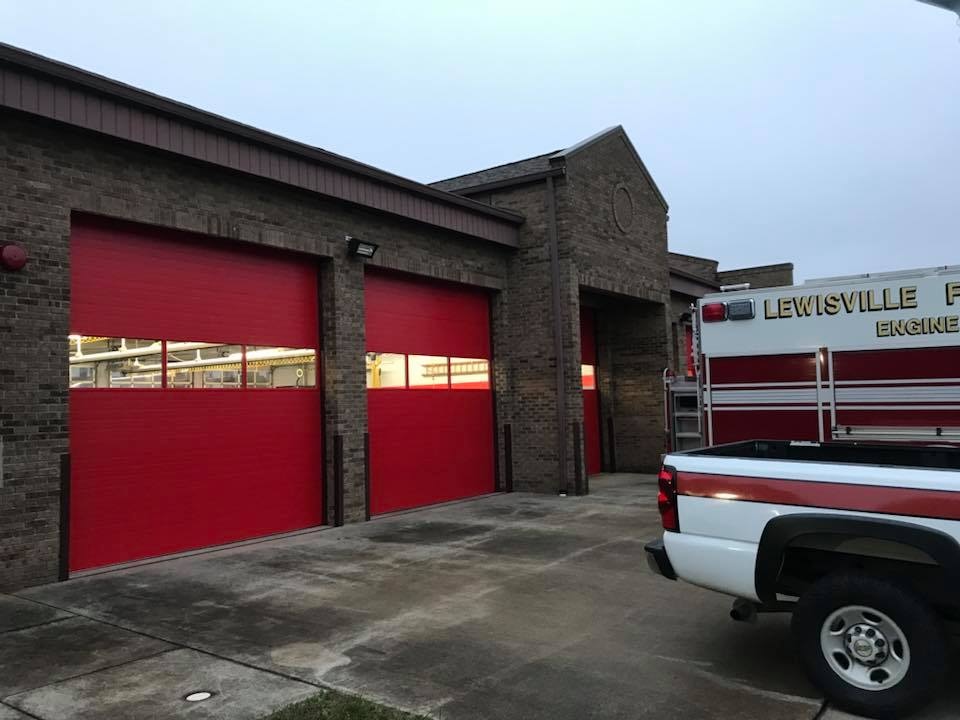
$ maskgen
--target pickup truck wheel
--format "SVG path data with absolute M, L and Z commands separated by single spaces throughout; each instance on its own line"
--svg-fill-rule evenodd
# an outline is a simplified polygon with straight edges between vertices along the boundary
M 800 598 L 793 617 L 793 627 L 802 660 L 811 679 L 833 703 L 851 712 L 878 718 L 899 717 L 930 698 L 936 691 L 946 671 L 947 641 L 938 616 L 922 598 L 906 588 L 862 573 L 844 573 L 828 576 L 814 584 Z

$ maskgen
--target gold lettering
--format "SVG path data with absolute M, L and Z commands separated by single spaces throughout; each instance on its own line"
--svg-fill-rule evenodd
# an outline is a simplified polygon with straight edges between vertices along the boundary
M 882 296 L 883 298 L 883 310 L 894 310 L 899 308 L 899 304 L 895 303 L 892 296 L 892 292 L 890 288 L 884 288 Z
M 841 299 L 840 294 L 833 292 L 835 293 L 828 293 L 824 299 L 824 311 L 829 315 L 836 315 L 840 310 Z
M 772 303 L 772 299 L 768 298 L 764 300 L 764 307 L 765 319 L 778 319 L 779 317 L 774 308 Z
M 946 284 L 946 305 L 954 305 L 956 300 L 960 298 L 960 282 L 950 282 Z
M 882 321 L 877 321 L 876 326 L 877 330 L 876 331 L 878 337 L 890 337 L 890 320 L 880 320 Z
M 866 292 L 866 299 L 867 297 L 866 309 L 872 312 L 875 311 L 879 311 L 884 309 L 882 304 L 877 301 L 876 296 L 876 289 L 871 289 Z M 863 310 L 863 302 L 861 302 L 861 310 Z
M 919 318 L 909 318 L 905 323 L 905 328 L 908 335 L 916 335 L 921 333 L 921 324 Z
M 905 327 L 904 329 L 905 322 L 903 319 L 899 319 L 890 321 L 891 331 L 891 336 L 905 335 Z
M 946 318 L 946 333 L 955 333 L 960 332 L 960 316 L 950 316 Z
M 812 315 L 813 311 L 813 296 L 804 296 L 793 298 L 796 317 L 804 317 Z
M 900 307 L 904 309 L 917 308 L 917 298 L 916 300 L 917 290 L 916 286 L 900 287 Z
M 778 298 L 778 309 L 780 318 L 787 318 L 792 317 L 792 312 L 790 304 L 792 298 Z
M 841 295 L 844 308 L 847 313 L 853 313 L 857 306 L 857 301 L 860 296 L 859 291 L 853 290 L 855 291 L 846 292 Z
M 823 316 L 823 297 L 820 293 L 814 297 L 816 297 L 816 312 L 818 316 Z
M 946 326 L 946 318 L 942 316 L 931 318 L 930 328 L 931 328 L 930 332 L 935 333 L 944 333 Z

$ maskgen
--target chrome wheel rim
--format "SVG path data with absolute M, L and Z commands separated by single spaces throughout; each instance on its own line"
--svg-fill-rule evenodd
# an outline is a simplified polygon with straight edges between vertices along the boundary
M 840 608 L 828 616 L 822 626 L 820 639 L 822 652 L 830 668 L 846 682 L 858 688 L 869 691 L 882 691 L 897 685 L 906 676 L 910 663 L 910 648 L 906 637 L 898 625 L 887 615 L 871 607 L 857 605 Z

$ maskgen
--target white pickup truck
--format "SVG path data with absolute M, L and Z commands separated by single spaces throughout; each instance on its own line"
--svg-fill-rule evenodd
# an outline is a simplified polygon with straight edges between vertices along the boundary
M 859 714 L 882 718 L 901 718 L 934 695 L 946 672 L 950 626 L 960 619 L 960 448 L 775 441 L 750 441 L 667 455 L 660 473 L 658 502 L 664 529 L 663 537 L 646 545 L 648 562 L 655 572 L 734 596 L 733 619 L 753 620 L 758 612 L 792 611 L 797 650 L 812 680 L 835 705 Z

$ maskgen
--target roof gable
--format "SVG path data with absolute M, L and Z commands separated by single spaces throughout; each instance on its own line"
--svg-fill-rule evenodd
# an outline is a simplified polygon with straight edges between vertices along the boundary
M 652 189 L 657 199 L 662 205 L 665 211 L 670 210 L 666 200 L 629 137 L 621 125 L 616 125 L 595 134 L 566 149 L 555 153 L 550 160 L 554 162 L 564 162 L 569 158 L 590 148 L 600 142 L 618 135 L 624 143 L 631 157 L 636 163 L 642 174 Z
M 470 195 L 489 190 L 541 180 L 548 175 L 561 174 L 567 159 L 590 148 L 599 142 L 616 135 L 620 136 L 644 177 L 650 185 L 658 201 L 668 210 L 668 205 L 662 193 L 621 125 L 617 125 L 599 132 L 565 149 L 543 154 L 430 183 L 435 188 L 464 195 Z

